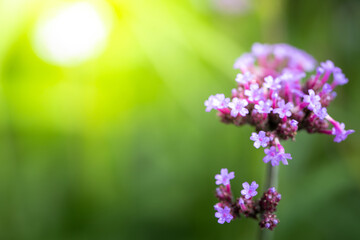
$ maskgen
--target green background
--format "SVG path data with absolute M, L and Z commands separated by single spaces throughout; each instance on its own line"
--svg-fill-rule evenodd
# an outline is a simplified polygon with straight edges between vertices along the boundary
M 46 63 L 35 54 L 31 44 L 34 23 L 49 1 L 0 0 L 0 239 L 233 239 L 257 239 L 258 225 L 251 218 L 222 225 L 217 223 L 213 210 L 215 182 L 214 175 L 225 167 L 236 173 L 232 188 L 236 195 L 240 193 L 242 182 L 256 180 L 262 187 L 266 165 L 262 162 L 263 152 L 254 148 L 249 138 L 253 129 L 248 126 L 237 127 L 220 123 L 215 112 L 205 113 L 204 101 L 210 94 L 223 93 L 229 96 L 236 73 L 232 68 L 234 60 L 243 53 L 249 51 L 253 42 L 277 43 L 285 42 L 305 50 L 319 61 L 330 59 L 341 68 L 350 80 L 348 84 L 337 89 L 338 96 L 327 110 L 339 122 L 345 122 L 347 128 L 356 130 L 344 143 L 334 143 L 331 136 L 299 133 L 295 142 L 285 142 L 285 148 L 293 157 L 288 166 L 280 166 L 279 191 L 283 194 L 277 213 L 281 222 L 275 232 L 275 239 L 360 239 L 360 140 L 359 136 L 360 70 L 360 1 L 342 0 L 301 1 L 271 0 L 249 1 L 251 9 L 237 12 L 227 12 L 215 7 L 211 0 L 145 0 L 107 1 L 115 13 L 114 25 L 105 51 L 97 58 L 74 67 L 61 67 Z

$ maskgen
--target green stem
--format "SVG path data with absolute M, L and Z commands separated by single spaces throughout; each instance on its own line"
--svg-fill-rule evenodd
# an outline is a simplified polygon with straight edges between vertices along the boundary
M 277 188 L 278 184 L 278 166 L 273 166 L 270 164 L 268 164 L 267 171 L 267 175 L 265 185 L 265 191 L 269 189 L 270 187 L 274 187 Z
M 278 182 L 278 166 L 273 166 L 270 164 L 268 164 L 267 170 L 267 174 L 265 183 L 265 187 L 264 191 L 267 191 L 270 187 L 274 187 L 277 188 Z M 259 240 L 269 240 L 273 239 L 273 231 L 271 231 L 267 229 L 260 229 L 259 236 Z

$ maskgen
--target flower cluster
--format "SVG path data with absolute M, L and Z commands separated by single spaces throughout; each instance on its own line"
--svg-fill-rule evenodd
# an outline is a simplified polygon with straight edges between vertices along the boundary
M 207 112 L 216 109 L 223 122 L 238 125 L 250 124 L 254 126 L 256 130 L 250 138 L 256 148 L 263 147 L 266 155 L 262 160 L 266 163 L 270 163 L 274 166 L 281 164 L 287 165 L 291 155 L 285 152 L 279 140 L 294 139 L 299 130 L 306 130 L 310 133 L 321 133 L 335 136 L 334 141 L 339 143 L 355 130 L 345 130 L 345 124 L 336 121 L 327 113 L 327 107 L 336 96 L 334 90 L 337 86 L 346 84 L 348 80 L 340 68 L 335 66 L 330 60 L 320 63 L 314 74 L 308 74 L 315 70 L 316 62 L 313 57 L 301 50 L 286 44 L 276 44 L 272 45 L 255 43 L 252 47 L 251 53 L 245 53 L 235 61 L 234 68 L 240 70 L 235 79 L 237 86 L 231 93 L 231 97 L 227 98 L 223 93 L 210 96 L 205 102 Z M 333 127 L 329 128 L 330 123 Z
M 247 181 L 242 184 L 243 188 L 240 192 L 241 196 L 235 200 L 231 190 L 230 180 L 235 177 L 234 172 L 228 172 L 228 169 L 221 169 L 221 173 L 215 176 L 216 184 L 220 185 L 216 190 L 216 196 L 219 201 L 214 207 L 216 211 L 215 216 L 218 220 L 218 223 L 222 224 L 226 222 L 229 223 L 234 219 L 242 216 L 257 219 L 261 228 L 266 228 L 272 230 L 279 222 L 274 213 L 278 204 L 281 199 L 281 195 L 276 191 L 274 187 L 268 189 L 258 201 L 253 199 L 257 194 L 257 189 L 259 186 L 254 180 L 250 185 Z

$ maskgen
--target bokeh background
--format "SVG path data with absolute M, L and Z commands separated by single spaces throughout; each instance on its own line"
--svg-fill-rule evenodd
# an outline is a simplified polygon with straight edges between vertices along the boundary
M 275 239 L 360 239 L 360 140 L 359 136 L 360 72 L 360 1 L 354 0 L 270 0 L 118 0 L 96 1 L 72 1 L 34 0 L 0 0 L 0 239 L 30 240 L 37 239 L 257 239 L 258 224 L 250 219 L 219 225 L 214 216 L 214 175 L 226 166 L 237 174 L 232 189 L 239 193 L 242 182 L 256 180 L 262 187 L 266 165 L 262 162 L 263 152 L 255 149 L 249 139 L 252 128 L 220 124 L 215 112 L 205 113 L 203 102 L 209 95 L 222 92 L 228 94 L 234 86 L 236 71 L 232 69 L 233 61 L 256 42 L 269 43 L 286 42 L 309 52 L 319 61 L 330 59 L 340 66 L 351 82 L 337 89 L 338 96 L 328 110 L 333 117 L 357 132 L 340 144 L 334 143 L 332 137 L 299 133 L 295 142 L 288 142 L 284 145 L 293 158 L 289 166 L 281 166 L 279 188 L 283 198 L 277 211 L 281 222 L 275 233 Z

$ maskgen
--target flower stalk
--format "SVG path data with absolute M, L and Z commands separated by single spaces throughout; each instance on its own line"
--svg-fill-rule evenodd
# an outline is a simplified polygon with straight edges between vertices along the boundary
M 267 170 L 265 184 L 265 189 L 272 187 L 278 188 L 278 177 L 279 167 L 277 166 L 273 166 L 269 164 L 267 166 Z M 274 233 L 272 231 L 268 231 L 265 229 L 259 229 L 259 240 L 269 240 L 273 239 L 273 237 Z

